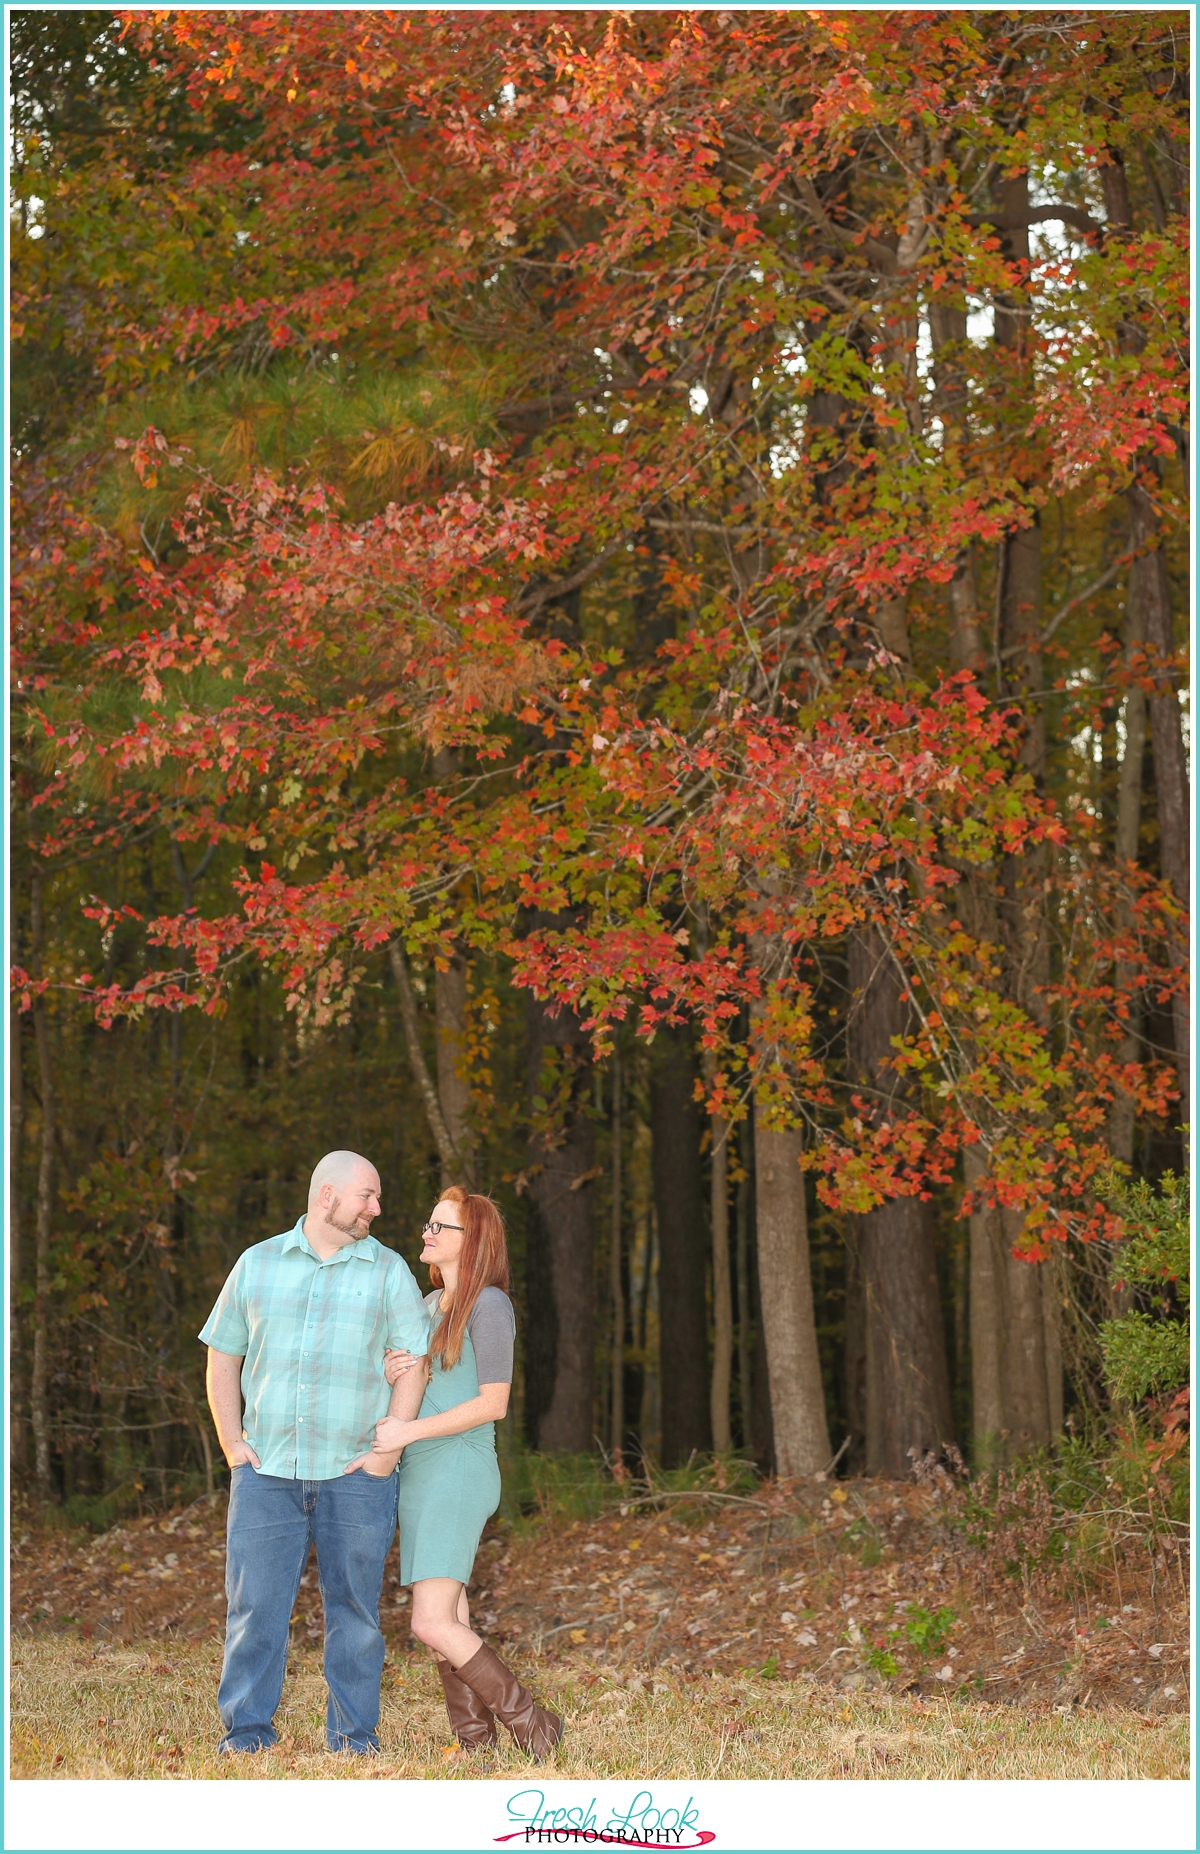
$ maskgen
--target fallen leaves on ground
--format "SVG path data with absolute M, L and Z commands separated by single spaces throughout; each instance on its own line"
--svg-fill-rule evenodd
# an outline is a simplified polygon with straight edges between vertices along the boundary
M 829 1487 L 814 1482 L 769 1484 L 758 1498 L 710 1494 L 611 1511 L 594 1521 L 547 1521 L 528 1531 L 495 1529 L 483 1542 L 470 1595 L 480 1632 L 528 1664 L 569 1667 L 583 1678 L 749 1673 L 851 1693 L 887 1689 L 938 1702 L 957 1692 L 1057 1712 L 1118 1706 L 1152 1714 L 1188 1709 L 1188 1610 L 1173 1573 L 1124 1569 L 1121 1582 L 1050 1601 L 963 1554 L 948 1535 L 936 1492 L 903 1483 L 860 1481 Z M 126 1521 L 99 1537 L 46 1529 L 18 1516 L 13 1549 L 12 1616 L 18 1633 L 63 1633 L 89 1643 L 174 1642 L 220 1641 L 224 1624 L 224 1499 L 214 1495 L 177 1512 Z M 381 1619 L 393 1658 L 423 1654 L 408 1630 L 409 1601 L 394 1553 L 385 1575 Z M 324 1626 L 314 1560 L 309 1559 L 293 1617 L 293 1644 L 318 1646 Z M 146 1677 L 169 1663 L 151 1652 L 141 1664 Z

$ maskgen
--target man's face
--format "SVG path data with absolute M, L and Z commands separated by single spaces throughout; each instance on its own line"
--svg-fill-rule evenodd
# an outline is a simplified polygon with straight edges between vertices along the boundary
M 381 1213 L 380 1184 L 377 1174 L 371 1171 L 357 1173 L 338 1193 L 332 1193 L 330 1204 L 325 1214 L 330 1225 L 353 1240 L 361 1240 L 369 1234 L 371 1222 Z

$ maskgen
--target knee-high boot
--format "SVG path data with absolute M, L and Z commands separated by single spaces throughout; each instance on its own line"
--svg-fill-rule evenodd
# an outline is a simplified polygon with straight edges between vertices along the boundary
M 562 1722 L 559 1717 L 539 1706 L 513 1673 L 486 1644 L 466 1663 L 457 1670 L 458 1680 L 468 1686 L 483 1705 L 506 1725 L 520 1748 L 544 1758 L 562 1736 Z
M 444 1691 L 447 1711 L 451 1727 L 461 1745 L 471 1749 L 495 1745 L 497 1737 L 493 1715 L 468 1683 L 461 1679 L 447 1660 L 439 1659 L 437 1663 Z

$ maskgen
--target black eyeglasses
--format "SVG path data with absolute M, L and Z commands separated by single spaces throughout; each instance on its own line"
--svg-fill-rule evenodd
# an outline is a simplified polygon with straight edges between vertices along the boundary
M 443 1223 L 438 1221 L 429 1221 L 423 1226 L 422 1235 L 431 1234 L 436 1237 L 444 1230 L 455 1230 L 463 1232 L 464 1226 Z

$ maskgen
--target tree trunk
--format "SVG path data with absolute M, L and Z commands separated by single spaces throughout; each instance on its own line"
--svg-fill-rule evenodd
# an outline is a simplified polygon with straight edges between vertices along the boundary
M 743 1120 L 738 1124 L 739 1158 L 742 1175 L 738 1183 L 736 1199 L 736 1261 L 738 1308 L 737 1337 L 738 1377 L 742 1446 L 753 1456 L 755 1449 L 755 1430 L 751 1340 L 752 1322 L 750 1276 L 750 1244 L 753 1148 L 753 1128 L 751 1120 Z
M 730 1125 L 722 1115 L 712 1117 L 712 1264 L 714 1345 L 711 1384 L 710 1409 L 713 1448 L 724 1454 L 732 1449 L 731 1388 L 733 1345 L 732 1291 L 730 1270 L 728 1200 L 728 1145 Z
M 1133 545 L 1137 552 L 1133 569 L 1143 636 L 1156 686 L 1148 701 L 1157 800 L 1161 873 L 1171 885 L 1185 915 L 1190 911 L 1190 798 L 1180 710 L 1172 662 L 1176 650 L 1166 558 L 1159 537 L 1158 515 L 1152 495 L 1153 475 L 1149 471 L 1128 490 Z M 1190 1128 L 1190 1007 L 1186 991 L 1173 999 L 1176 1065 L 1182 1126 Z M 1184 921 L 1176 938 L 1173 955 L 1185 967 L 1188 960 L 1187 925 Z
M 611 1311 L 610 1449 L 615 1471 L 621 1474 L 624 1442 L 625 1305 L 622 1269 L 622 1210 L 623 1206 L 622 1149 L 622 1073 L 620 1049 L 616 1044 L 613 1051 L 611 1071 L 612 1099 L 611 1210 L 609 1259 L 609 1283 Z
M 752 1366 L 752 1389 L 751 1402 L 754 1443 L 752 1456 L 761 1475 L 772 1476 L 776 1471 L 771 1406 L 770 1378 L 761 1297 L 756 1291 L 753 1297 L 754 1344 Z
M 667 1468 L 687 1461 L 693 1452 L 711 1448 L 705 1283 L 706 1241 L 700 1147 L 702 1119 L 694 1095 L 696 1075 L 692 1039 L 687 1029 L 659 1029 L 649 1052 L 653 1187 L 657 1215 L 659 1263 L 661 1460 Z
M 30 1413 L 35 1453 L 35 1471 L 39 1491 L 44 1498 L 51 1495 L 50 1418 L 48 1395 L 49 1346 L 50 1256 L 54 1210 L 54 1167 L 56 1124 L 56 1105 L 47 1018 L 43 997 L 37 997 L 31 1008 L 39 1075 L 41 1120 L 36 1220 L 34 1336 L 30 1392 Z M 40 973 L 43 883 L 40 869 L 35 869 L 32 885 L 32 963 Z
M 1168 572 L 1156 503 L 1158 482 L 1156 460 L 1144 460 L 1139 477 L 1127 490 L 1134 558 L 1130 579 L 1129 602 L 1135 608 L 1156 686 L 1148 701 L 1157 799 L 1161 875 L 1170 883 L 1185 915 L 1190 914 L 1190 798 L 1187 764 L 1173 661 L 1176 645 Z M 1120 240 L 1133 234 L 1134 223 L 1124 163 L 1120 150 L 1110 147 L 1099 171 L 1111 237 Z M 1180 1120 L 1185 1129 L 1190 1128 L 1190 1007 L 1187 992 L 1173 998 L 1172 1007 Z M 1172 949 L 1176 962 L 1186 968 L 1189 960 L 1188 929 L 1184 921 Z M 1121 346 L 1128 352 L 1141 345 L 1141 337 L 1132 327 L 1121 335 Z M 1163 204 L 1153 184 L 1150 191 L 1160 213 Z M 1154 172 L 1146 157 L 1150 178 Z
M 1049 1271 L 1014 1257 L 1011 1246 L 1022 1237 L 1023 1217 L 1020 1212 L 986 1209 L 972 1217 L 970 1280 L 970 1321 L 973 1373 L 974 1465 L 978 1468 L 1001 1465 L 1047 1444 L 1061 1422 L 1062 1398 L 1061 1352 L 1054 1313 L 1046 1304 Z M 966 1155 L 967 1185 L 974 1183 L 985 1167 L 978 1148 L 969 1148 Z
M 1004 1454 L 1008 1459 L 1050 1443 L 1052 1412 L 1062 1407 L 1061 1383 L 1052 1389 L 1047 1378 L 1061 1372 L 1061 1357 L 1047 1356 L 1042 1290 L 1038 1265 L 1013 1256 L 1023 1237 L 1024 1215 L 1016 1209 L 1000 1211 L 1002 1304 L 1001 1362 Z M 1010 694 L 1024 702 L 1021 762 L 1042 788 L 1045 769 L 1045 728 L 1041 673 L 1041 577 L 1040 524 L 1013 532 L 1002 545 L 1001 636 Z M 1001 939 L 1007 955 L 1009 993 L 1033 1021 L 1046 1025 L 1046 1008 L 1042 991 L 1050 972 L 1048 925 L 1045 914 L 1046 850 L 1042 846 L 1005 859 L 1002 870 Z
M 1045 1445 L 1051 1438 L 1051 1396 L 1048 1379 L 1045 1324 L 1040 1268 L 1013 1255 L 1014 1246 L 1023 1238 L 1025 1218 L 1019 1210 L 1001 1209 L 998 1219 L 1001 1241 L 1003 1307 L 1001 1341 L 1001 1369 L 1004 1404 L 1005 1453 L 1009 1459 Z
M 439 1156 L 442 1190 L 459 1181 L 462 1167 L 443 1112 L 438 1090 L 430 1073 L 421 1044 L 420 1014 L 401 942 L 395 939 L 388 946 L 389 959 L 397 985 L 410 1067 L 417 1085 Z
M 1146 699 L 1141 685 L 1131 682 L 1127 688 L 1124 705 L 1125 746 L 1119 773 L 1114 855 L 1119 870 L 1138 863 L 1146 724 Z M 1110 1112 L 1109 1139 L 1114 1156 L 1129 1165 L 1134 1152 L 1135 1102 L 1127 1093 L 1119 1090 Z M 1122 1065 L 1137 1061 L 1140 1051 L 1140 998 L 1131 990 L 1129 969 L 1118 962 L 1116 977 L 1117 993 L 1125 993 L 1129 1000 L 1128 1027 L 1116 1055 Z M 1128 668 L 1141 650 L 1142 631 L 1137 570 L 1130 573 L 1124 634 L 1124 659 Z M 1127 931 L 1130 925 L 1129 910 L 1122 907 L 1118 926 Z
M 1064 1414 L 1064 1395 L 1062 1325 L 1063 1300 L 1066 1282 L 1063 1251 L 1057 1247 L 1037 1268 L 1041 1292 L 1043 1339 L 1046 1378 L 1047 1418 L 1050 1436 L 1057 1437 L 1062 1433 Z
M 1041 1278 L 1037 1265 L 1013 1257 L 1023 1238 L 1024 1220 L 1021 1212 L 1005 1208 L 988 1225 L 993 1238 L 998 1227 L 1003 1249 L 995 1264 L 1001 1289 L 1000 1359 L 1004 1452 L 1009 1458 L 1050 1443 L 1052 1413 L 1062 1406 L 1061 1355 L 1053 1346 L 1048 1357 Z M 1041 634 L 1042 588 L 1040 518 L 1034 508 L 1027 526 L 1011 530 L 999 548 L 999 638 L 1005 685 L 999 693 L 1019 703 L 1024 717 L 1019 762 L 1042 792 L 1045 781 L 1045 717 Z M 1033 1021 L 1047 1027 L 1044 988 L 1050 977 L 1049 936 L 1044 897 L 1049 863 L 1044 845 L 1004 859 L 1001 872 L 1000 939 L 1006 956 L 1008 993 Z M 1020 297 L 996 296 L 995 339 L 1012 369 L 1030 375 L 1031 343 L 1027 304 Z M 1029 209 L 1029 179 L 1025 172 L 999 182 L 999 195 L 1008 216 L 1016 220 Z M 1004 234 L 1005 256 L 1023 263 L 1030 256 L 1027 228 Z
M 455 945 L 445 971 L 435 969 L 435 1011 L 437 1090 L 444 1122 L 458 1163 L 455 1179 L 442 1178 L 443 1190 L 453 1181 L 475 1187 L 474 1135 L 470 1122 L 470 1086 L 466 1024 L 468 998 L 466 954 Z
M 643 1219 L 643 1239 L 641 1280 L 636 1292 L 637 1329 L 635 1338 L 640 1368 L 639 1394 L 637 1406 L 638 1444 L 642 1459 L 648 1452 L 650 1431 L 653 1419 L 654 1374 L 651 1368 L 649 1340 L 650 1332 L 650 1309 L 655 1268 L 656 1230 L 653 1202 L 646 1204 Z
M 993 1211 L 978 1207 L 969 1217 L 967 1291 L 972 1377 L 972 1431 L 975 1462 L 981 1466 L 998 1458 L 1004 1421 L 1001 1370 L 1002 1283 L 1003 1269 Z M 934 345 L 937 405 L 949 440 L 965 437 L 968 423 L 968 383 L 965 364 L 967 332 L 966 305 L 937 300 L 931 302 L 931 330 Z M 970 671 L 977 687 L 987 689 L 989 654 L 979 611 L 975 550 L 968 546 L 959 554 L 950 586 L 950 660 L 953 671 Z M 960 883 L 960 909 L 975 940 L 995 946 L 997 938 L 995 899 L 989 872 L 968 866 Z M 963 1149 L 965 1190 L 974 1192 L 987 1171 L 986 1151 L 979 1145 Z
M 538 1335 L 538 1344 L 526 1353 L 526 1426 L 535 1447 L 548 1451 L 587 1452 L 593 1448 L 594 1328 L 594 1126 L 589 1107 L 591 1070 L 589 1041 L 573 1012 L 564 1009 L 555 1017 L 530 993 L 526 996 L 526 1021 L 529 1101 L 534 1123 L 528 1150 L 529 1191 L 533 1212 L 528 1258 L 527 1297 L 530 1336 Z M 559 1099 L 560 1085 L 564 1104 L 556 1123 L 548 1126 L 534 1101 Z
M 865 1298 L 862 1271 L 862 1217 L 848 1214 L 845 1220 L 844 1360 L 845 1419 L 849 1443 L 843 1466 L 849 1475 L 860 1475 L 865 1472 L 867 1415 Z
M 1005 1416 L 1001 1354 L 1004 1313 L 1004 1261 L 996 1228 L 997 1212 L 981 1206 L 970 1213 L 969 1268 L 969 1322 L 972 1368 L 972 1417 L 973 1465 L 978 1469 L 997 1465 L 1004 1457 Z M 966 1190 L 976 1190 L 987 1169 L 986 1153 L 977 1144 L 963 1151 Z
M 930 304 L 930 323 L 934 354 L 935 387 L 934 402 L 948 445 L 962 444 L 967 438 L 969 391 L 966 305 L 962 301 L 933 294 Z M 974 551 L 969 545 L 958 554 L 950 586 L 951 631 L 948 648 L 953 671 L 969 670 L 982 682 L 986 665 L 986 645 L 979 614 Z
M 866 1473 L 904 1479 L 913 1458 L 952 1441 L 949 1382 L 937 1273 L 932 1205 L 914 1197 L 896 1197 L 857 1218 L 864 1315 Z M 901 977 L 879 931 L 867 927 L 849 936 L 848 981 L 851 999 L 848 1021 L 848 1052 L 851 1083 L 861 1089 L 877 1117 L 891 1119 L 901 1112 L 909 1089 L 892 1067 L 893 1041 L 907 1028 Z
M 808 1238 L 805 1181 L 800 1166 L 803 1138 L 797 1129 L 772 1129 L 765 1124 L 760 1106 L 755 1106 L 755 1144 L 759 1294 L 764 1333 L 776 1473 L 783 1478 L 812 1475 L 825 1469 L 831 1456 L 815 1323 Z
M 10 1012 L 10 1149 L 9 1153 L 10 1213 L 10 1436 L 13 1468 L 20 1474 L 26 1467 L 25 1357 L 20 1315 L 20 1300 L 23 1270 L 23 1247 L 21 1177 L 25 1113 L 25 1101 L 21 1015 L 14 1004 Z

